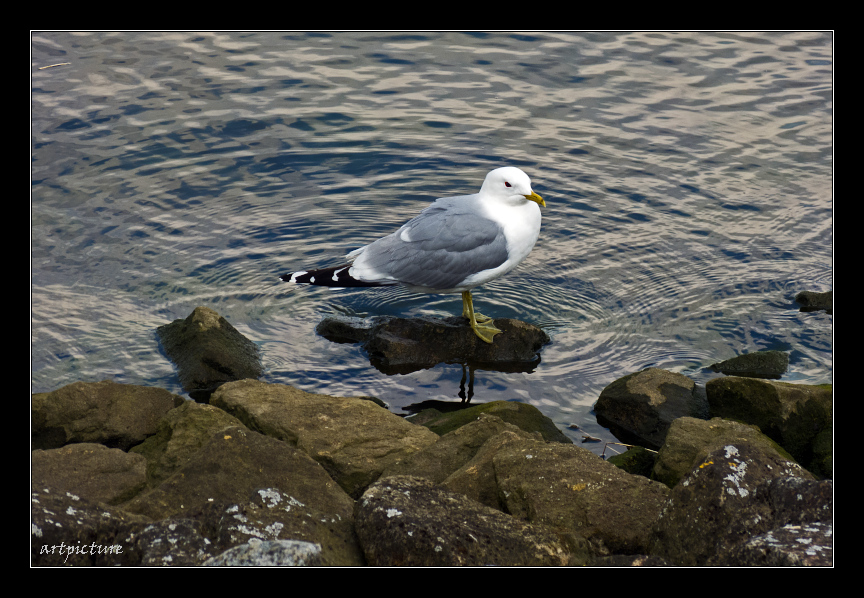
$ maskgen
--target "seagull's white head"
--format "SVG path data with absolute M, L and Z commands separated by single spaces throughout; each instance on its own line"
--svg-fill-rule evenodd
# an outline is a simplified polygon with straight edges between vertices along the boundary
M 531 189 L 530 177 L 521 170 L 514 167 L 501 167 L 488 173 L 480 190 L 481 194 L 503 199 L 507 199 L 519 196 L 545 207 L 545 201 Z

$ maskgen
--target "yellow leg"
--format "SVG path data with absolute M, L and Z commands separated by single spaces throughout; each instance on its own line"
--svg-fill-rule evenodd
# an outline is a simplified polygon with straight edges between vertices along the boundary
M 491 344 L 495 335 L 503 332 L 492 324 L 492 318 L 483 315 L 475 312 L 473 308 L 473 301 L 470 291 L 465 291 L 462 293 L 463 305 L 463 317 L 466 317 L 469 321 L 472 329 L 479 338 L 484 341 Z
M 486 323 L 493 319 L 473 310 L 473 300 L 470 291 L 466 291 L 462 293 L 463 303 L 463 311 L 462 316 L 470 320 L 472 319 L 472 312 L 475 322 L 480 323 Z

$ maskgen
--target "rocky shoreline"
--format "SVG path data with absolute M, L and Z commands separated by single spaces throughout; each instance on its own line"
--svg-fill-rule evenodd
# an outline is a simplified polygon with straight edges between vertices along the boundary
M 715 378 L 702 388 L 680 374 L 652 368 L 626 375 L 605 388 L 595 408 L 599 420 L 625 442 L 638 446 L 608 461 L 574 444 L 532 405 L 498 400 L 446 414 L 430 409 L 406 419 L 392 413 L 372 397 L 332 397 L 256 380 L 256 355 L 214 311 L 200 308 L 173 328 L 208 337 L 210 346 L 175 337 L 180 353 L 197 357 L 177 370 L 197 394 L 195 402 L 161 389 L 103 382 L 79 382 L 32 397 L 31 509 L 31 563 L 38 566 L 255 565 L 383 566 L 833 566 L 832 393 L 830 385 L 808 386 L 751 376 L 752 364 L 715 364 L 748 374 Z M 761 354 L 750 360 L 777 371 L 783 357 Z M 240 349 L 235 354 L 227 348 L 236 340 Z

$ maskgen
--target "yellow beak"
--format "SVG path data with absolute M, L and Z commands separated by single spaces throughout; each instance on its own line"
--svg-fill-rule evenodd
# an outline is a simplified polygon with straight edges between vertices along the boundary
M 541 196 L 534 192 L 532 192 L 531 195 L 525 195 L 524 197 L 529 200 L 535 202 L 542 207 L 546 207 L 546 203 Z

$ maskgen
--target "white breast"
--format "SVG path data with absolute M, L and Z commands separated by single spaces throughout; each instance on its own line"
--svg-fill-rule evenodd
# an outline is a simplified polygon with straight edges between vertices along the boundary
M 495 279 L 511 271 L 522 261 L 526 258 L 533 248 L 539 236 L 541 224 L 541 213 L 540 208 L 535 202 L 522 199 L 512 204 L 504 205 L 499 201 L 483 202 L 484 215 L 498 223 L 503 229 L 507 242 L 508 260 L 499 267 L 478 273 L 467 278 L 461 286 L 467 289 L 480 285 Z

